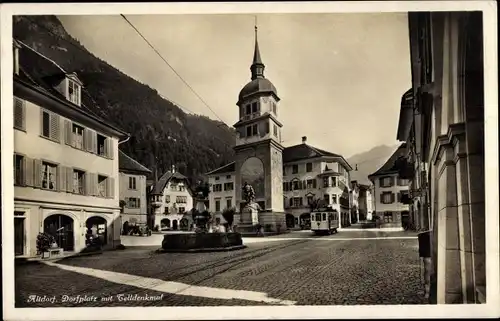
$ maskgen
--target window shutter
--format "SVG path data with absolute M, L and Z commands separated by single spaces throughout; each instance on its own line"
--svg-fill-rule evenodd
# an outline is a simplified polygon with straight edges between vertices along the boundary
M 395 185 L 395 181 L 394 177 L 390 177 L 389 181 L 390 181 L 389 187 L 390 186 L 391 187 Z
M 383 178 L 379 178 L 379 184 L 381 187 L 385 187 L 384 184 L 384 179 Z
M 26 119 L 25 114 L 25 106 L 24 101 L 16 97 L 14 97 L 14 127 L 20 129 L 25 130 L 25 123 Z
M 59 165 L 56 170 L 57 176 L 57 183 L 56 181 L 57 187 L 57 191 L 63 192 L 61 191 L 66 191 L 66 167 Z
M 89 129 L 85 128 L 84 131 L 84 147 L 86 151 L 91 152 L 92 152 L 92 139 L 91 132 Z
M 391 203 L 394 203 L 395 199 L 395 194 L 393 193 L 389 194 L 391 195 Z
M 106 155 L 109 159 L 113 159 L 114 155 L 113 144 L 113 139 L 110 137 L 109 136 L 106 140 Z
M 303 189 L 307 189 L 307 183 L 305 180 L 303 181 L 302 182 Z
M 292 206 L 293 206 L 293 198 L 290 198 L 289 201 L 289 205 Z
M 85 195 L 90 196 L 91 194 L 91 173 L 85 173 L 84 176 L 84 191 Z
M 33 162 L 33 171 L 34 177 L 33 175 L 34 183 L 34 187 L 36 187 L 40 188 L 42 185 L 42 164 L 41 160 L 38 159 L 34 159 Z
M 397 200 L 400 204 L 401 202 L 401 196 L 402 196 L 401 192 L 398 192 L 397 195 Z
M 72 122 L 69 120 L 65 119 L 64 122 L 64 130 L 65 144 L 69 145 L 73 145 L 72 129 Z
M 106 194 L 108 198 L 114 198 L 114 180 L 112 177 L 108 177 L 106 180 Z
M 65 175 L 66 183 L 66 191 L 72 193 L 73 191 L 73 168 L 68 167 L 67 166 Z
M 90 135 L 91 137 L 90 142 L 91 140 L 91 145 L 90 147 L 92 152 L 97 154 L 98 150 L 97 145 L 97 133 L 94 131 L 90 130 Z
M 24 175 L 23 182 L 24 180 L 26 186 L 34 186 L 34 182 L 33 163 L 34 165 L 33 160 L 26 157 L 24 157 L 23 160 L 23 169 Z
M 56 141 L 60 141 L 60 116 L 56 114 L 51 114 L 50 117 L 50 138 L 56 140 Z
M 313 179 L 313 188 L 316 189 L 317 187 L 317 180 L 315 179 Z
M 381 204 L 385 204 L 384 201 L 384 193 L 381 193 L 380 196 L 380 202 Z
M 140 205 L 140 198 L 137 198 L 137 208 L 138 208 L 142 207 Z

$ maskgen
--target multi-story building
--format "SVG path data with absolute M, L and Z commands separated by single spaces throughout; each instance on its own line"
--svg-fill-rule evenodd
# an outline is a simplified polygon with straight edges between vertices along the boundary
M 173 165 L 172 169 L 161 176 L 159 180 L 151 187 L 150 196 L 150 200 L 154 215 L 154 225 L 162 229 L 183 230 L 189 230 L 193 221 L 190 213 L 194 206 L 193 197 L 193 193 L 189 186 L 189 182 L 187 177 L 176 171 Z
M 316 199 L 321 199 L 341 214 L 341 226 L 347 226 L 351 223 L 350 207 L 350 177 L 349 173 L 352 169 L 342 156 L 307 145 L 307 138 L 303 136 L 301 144 L 283 148 L 283 204 L 286 214 L 286 220 L 287 228 L 307 227 L 310 223 L 310 210 L 309 203 Z M 206 174 L 211 185 L 210 202 L 210 212 L 219 213 L 230 204 L 224 200 L 231 200 L 231 207 L 236 194 L 233 188 L 235 163 L 231 163 Z M 221 207 L 217 208 L 216 200 L 220 200 Z
M 402 143 L 389 158 L 386 163 L 375 172 L 367 177 L 373 182 L 375 202 L 375 211 L 381 222 L 381 227 L 394 228 L 403 228 L 403 223 L 409 218 L 408 193 L 408 179 L 399 177 L 399 171 L 397 165 L 397 161 L 405 155 L 406 148 L 406 144 Z
M 14 118 L 14 218 L 15 252 L 16 256 L 37 256 L 36 240 L 39 233 L 44 232 L 54 235 L 58 246 L 68 252 L 78 252 L 84 249 L 88 243 L 88 236 L 98 234 L 105 248 L 112 248 L 120 244 L 120 211 L 118 194 L 118 145 L 121 139 L 127 138 L 127 134 L 92 114 L 89 109 L 93 100 L 82 91 L 83 84 L 76 74 L 64 70 L 54 62 L 28 46 L 22 42 L 14 41 L 14 98 L 13 102 Z
M 211 191 L 209 195 L 209 211 L 214 214 L 215 222 L 217 224 L 222 223 L 226 223 L 226 221 L 222 216 L 222 212 L 226 209 L 235 208 L 235 190 L 234 186 L 235 182 L 235 163 L 231 163 L 227 165 L 208 173 L 207 174 L 209 184 L 211 187 Z
M 412 78 L 412 87 L 407 96 L 411 97 L 407 103 L 402 103 L 397 138 L 408 145 L 406 162 L 400 162 L 400 171 L 412 179 L 412 201 L 415 211 L 415 223 L 423 230 L 430 230 L 431 240 L 429 247 L 431 266 L 428 270 L 429 274 L 430 302 L 439 304 L 456 303 L 484 303 L 486 299 L 485 218 L 485 160 L 484 105 L 483 19 L 482 12 L 425 12 L 408 14 L 409 25 Z
M 120 186 L 119 191 L 120 206 L 122 207 L 121 220 L 123 224 L 127 223 L 147 223 L 148 214 L 147 209 L 147 199 L 146 195 L 147 187 L 146 181 L 147 175 L 151 174 L 150 170 L 133 159 L 120 150 L 119 153 L 119 182 Z
M 350 199 L 351 209 L 351 223 L 355 223 L 359 222 L 360 219 L 359 214 L 359 204 L 360 184 L 356 181 L 351 181 Z
M 359 184 L 359 196 L 358 200 L 359 208 L 359 220 L 362 221 L 368 220 L 368 221 L 372 220 L 372 216 L 374 205 L 373 207 L 372 186 L 364 184 Z

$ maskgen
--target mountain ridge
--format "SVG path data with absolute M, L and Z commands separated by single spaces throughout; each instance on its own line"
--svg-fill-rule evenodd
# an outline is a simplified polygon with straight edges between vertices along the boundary
M 153 171 L 157 170 L 159 175 L 168 170 L 174 165 L 184 174 L 194 181 L 203 178 L 205 173 L 231 161 L 234 155 L 235 131 L 223 123 L 205 116 L 184 112 L 179 106 L 160 95 L 157 90 L 131 77 L 94 55 L 69 34 L 56 16 L 13 16 L 13 37 L 21 41 L 56 63 L 68 72 L 76 72 L 84 84 L 83 94 L 89 94 L 96 103 L 92 112 L 105 120 L 131 134 L 130 140 L 119 147 L 122 151 Z

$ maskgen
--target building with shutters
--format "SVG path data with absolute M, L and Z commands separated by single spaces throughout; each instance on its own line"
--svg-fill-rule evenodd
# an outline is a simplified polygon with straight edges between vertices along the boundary
M 119 193 L 120 205 L 122 209 L 121 218 L 122 224 L 129 223 L 148 223 L 147 198 L 147 190 L 146 178 L 151 172 L 150 170 L 123 152 L 119 150 Z
M 235 148 L 235 161 L 207 173 L 211 189 L 209 204 L 209 209 L 222 223 L 226 223 L 221 216 L 222 211 L 230 205 L 236 208 L 235 224 L 242 223 L 239 205 L 244 204 L 242 189 L 246 182 L 254 188 L 255 200 L 261 208 L 258 219 L 265 230 L 274 231 L 281 229 L 306 227 L 310 222 L 310 209 L 309 202 L 315 199 L 324 199 L 342 215 L 342 227 L 350 223 L 350 175 L 351 167 L 342 156 L 307 145 L 307 138 L 303 137 L 301 144 L 284 148 L 282 144 L 281 131 L 283 124 L 279 121 L 280 110 L 278 104 L 280 100 L 275 86 L 264 75 L 265 65 L 263 64 L 257 39 L 257 27 L 255 27 L 255 43 L 253 59 L 250 69 L 252 78 L 241 90 L 238 97 L 239 120 L 233 125 L 237 134 Z
M 483 33 L 483 12 L 466 12 L 416 12 L 408 14 L 412 79 L 412 87 L 403 97 L 412 98 L 401 104 L 397 138 L 407 144 L 405 157 L 399 164 L 399 171 L 411 180 L 411 201 L 415 214 L 415 225 L 430 235 L 430 242 L 420 248 L 423 257 L 431 262 L 426 269 L 426 282 L 430 303 L 445 304 L 486 303 L 486 199 L 485 130 L 485 105 Z
M 193 192 L 189 186 L 188 178 L 182 174 L 176 171 L 175 166 L 172 166 L 172 169 L 163 174 L 150 188 L 149 195 L 154 218 L 153 227 L 163 230 L 189 230 L 193 222 L 191 211 L 194 207 Z
M 37 255 L 36 238 L 40 232 L 50 233 L 54 236 L 59 247 L 68 252 L 79 252 L 87 246 L 89 234 L 97 234 L 106 248 L 113 248 L 120 244 L 120 213 L 118 193 L 118 145 L 121 139 L 129 138 L 126 133 L 94 115 L 89 108 L 93 100 L 82 91 L 83 84 L 76 74 L 64 70 L 51 60 L 21 42 L 13 41 L 14 71 L 13 77 L 14 91 L 14 206 L 15 256 L 33 256 Z
M 302 137 L 302 144 L 283 148 L 283 205 L 286 215 L 286 222 L 287 228 L 309 228 L 310 220 L 310 210 L 309 203 L 315 199 L 322 199 L 341 214 L 341 226 L 349 226 L 351 221 L 351 214 L 349 173 L 352 169 L 342 156 L 311 146 L 307 144 L 307 137 Z M 206 174 L 212 189 L 209 195 L 210 210 L 222 223 L 226 222 L 221 216 L 222 211 L 226 208 L 234 206 L 235 192 L 234 188 L 235 176 L 235 163 L 231 163 Z
M 406 151 L 406 144 L 403 142 L 382 166 L 375 172 L 367 176 L 373 184 L 374 195 L 375 199 L 375 206 L 374 210 L 381 223 L 380 227 L 402 229 L 404 223 L 409 217 L 409 206 L 407 201 L 408 197 L 408 179 L 404 179 L 399 176 L 399 171 L 397 165 L 397 161 L 405 155 Z

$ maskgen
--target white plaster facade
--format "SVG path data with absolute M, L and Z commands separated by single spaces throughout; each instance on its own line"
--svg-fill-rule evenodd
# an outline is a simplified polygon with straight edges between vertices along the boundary
M 143 175 L 125 172 L 119 172 L 119 182 L 120 186 L 119 191 L 120 195 L 119 200 L 125 202 L 125 206 L 123 207 L 122 220 L 123 223 L 127 222 L 134 223 L 147 223 L 147 208 L 146 185 L 146 175 Z
M 66 75 L 61 69 L 61 79 L 57 88 L 61 89 L 61 97 L 57 97 L 27 82 L 17 74 L 14 75 L 14 226 L 16 256 L 28 257 L 37 255 L 36 240 L 38 233 L 45 232 L 52 234 L 60 247 L 69 252 L 78 252 L 86 247 L 86 236 L 91 226 L 95 225 L 106 248 L 113 248 L 120 244 L 120 227 L 118 187 L 118 145 L 120 137 L 126 137 L 125 133 L 84 112 L 79 106 L 81 92 L 64 100 L 65 89 L 71 82 L 79 90 L 81 84 L 75 75 Z M 53 64 L 44 57 L 36 55 L 42 63 Z M 32 50 L 24 46 L 18 46 L 16 50 Z M 19 63 L 23 61 L 21 56 Z

